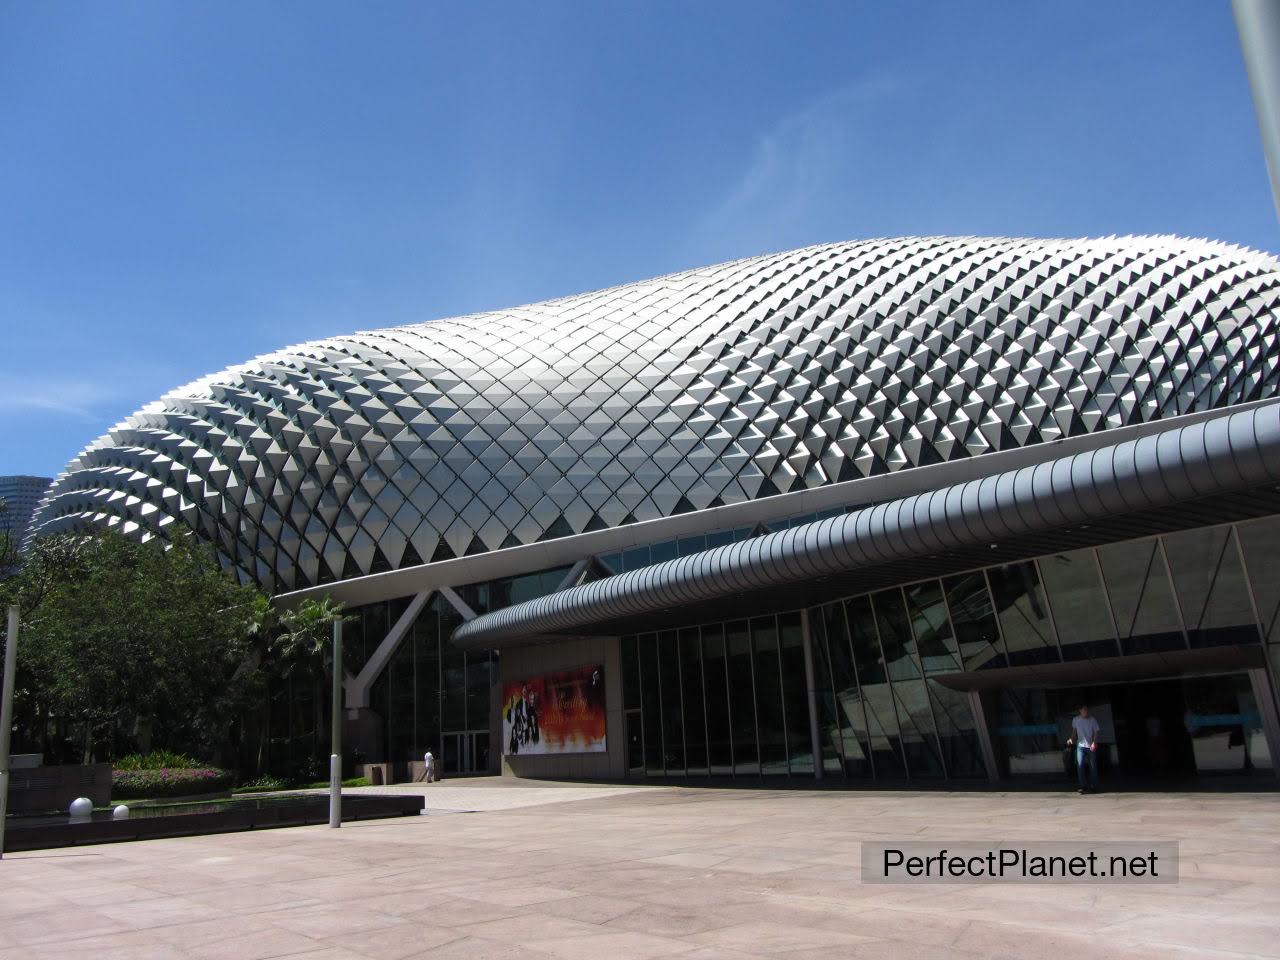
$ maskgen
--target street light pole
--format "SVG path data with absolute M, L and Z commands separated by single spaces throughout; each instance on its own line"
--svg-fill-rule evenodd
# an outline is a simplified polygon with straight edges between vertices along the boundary
M 1251 89 L 1275 204 L 1280 213 L 1280 5 L 1270 0 L 1233 0 L 1232 5 L 1248 79 Z
M 5 826 L 10 775 L 10 747 L 13 707 L 14 685 L 19 624 L 20 619 L 18 605 L 11 605 L 8 609 L 7 634 L 4 658 L 3 685 L 0 689 L 0 857 L 3 856 Z
M 341 824 L 341 813 L 342 747 L 341 743 L 342 725 L 342 684 L 343 674 L 342 635 L 342 617 L 338 616 L 333 623 L 332 705 L 331 712 L 330 802 L 329 828 L 339 828 Z

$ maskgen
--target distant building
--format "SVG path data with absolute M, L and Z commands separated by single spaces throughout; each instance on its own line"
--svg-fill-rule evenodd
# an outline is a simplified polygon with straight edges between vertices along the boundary
M 19 543 L 24 539 L 36 508 L 51 486 L 53 478 L 20 475 L 16 476 L 0 476 L 0 499 L 8 509 L 0 517 L 0 532 L 10 532 Z

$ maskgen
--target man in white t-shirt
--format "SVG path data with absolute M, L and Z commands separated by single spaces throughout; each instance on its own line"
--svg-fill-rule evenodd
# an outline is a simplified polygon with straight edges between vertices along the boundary
M 1083 794 L 1090 790 L 1098 790 L 1097 750 L 1100 727 L 1097 720 L 1089 715 L 1088 706 L 1082 705 L 1077 716 L 1072 719 L 1073 736 L 1066 741 L 1069 746 L 1075 745 L 1079 786 L 1078 793 Z
M 434 782 L 435 778 L 435 761 L 432 753 L 429 749 L 425 752 L 424 759 L 424 767 L 422 775 L 418 781 Z

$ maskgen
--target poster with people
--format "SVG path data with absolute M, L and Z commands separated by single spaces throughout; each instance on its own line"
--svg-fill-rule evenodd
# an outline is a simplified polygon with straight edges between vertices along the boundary
M 505 683 L 502 702 L 503 746 L 505 755 L 536 755 L 604 752 L 606 748 L 606 722 L 603 665 L 596 664 Z

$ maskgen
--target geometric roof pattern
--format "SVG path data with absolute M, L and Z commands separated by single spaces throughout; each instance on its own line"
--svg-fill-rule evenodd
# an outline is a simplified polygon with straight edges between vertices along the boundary
M 1216 242 L 1158 236 L 1065 240 L 932 237 L 836 243 L 752 258 L 527 306 L 313 341 L 271 353 L 176 389 L 118 424 L 77 456 L 57 479 L 32 524 L 37 534 L 100 525 L 146 539 L 183 524 L 214 544 L 223 563 L 246 577 L 285 590 L 1052 440 L 1276 395 L 1280 368 L 1280 263 L 1268 255 Z

